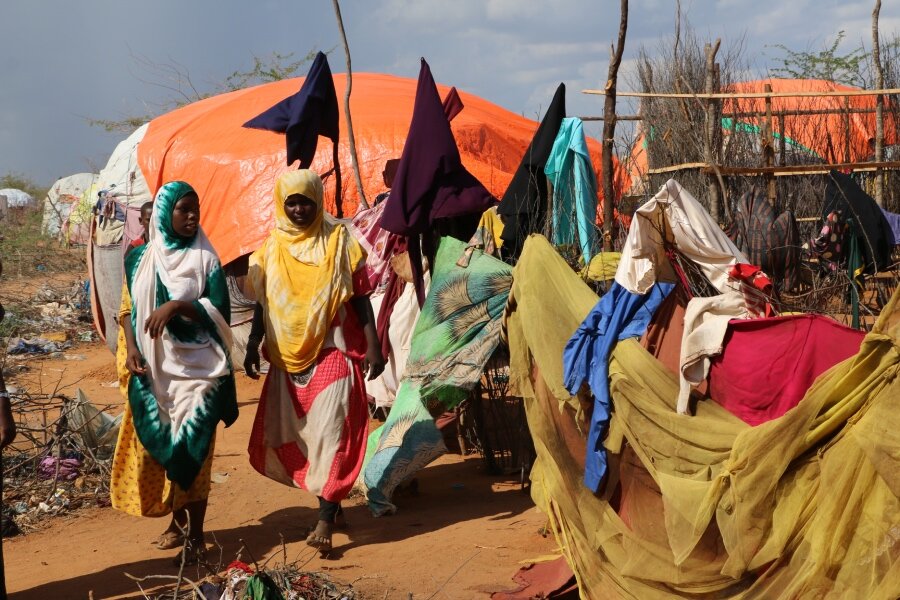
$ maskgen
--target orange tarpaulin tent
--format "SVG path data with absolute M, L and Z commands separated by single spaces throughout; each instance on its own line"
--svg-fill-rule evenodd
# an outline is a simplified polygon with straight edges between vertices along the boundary
M 864 161 L 871 156 L 869 141 L 875 137 L 875 112 L 843 114 L 847 105 L 852 109 L 875 109 L 876 96 L 843 96 L 791 97 L 772 98 L 773 127 L 777 145 L 782 143 L 822 162 L 832 163 Z M 849 91 L 859 89 L 822 80 L 808 79 L 777 79 L 773 78 L 731 84 L 726 91 L 734 93 L 764 93 L 766 84 L 771 85 L 772 93 Z M 728 135 L 738 130 L 754 132 L 762 129 L 766 120 L 764 116 L 750 116 L 746 113 L 762 113 L 766 111 L 765 98 L 736 98 L 723 100 L 723 128 Z M 640 182 L 646 175 L 648 169 L 645 138 L 643 132 L 634 144 L 629 162 L 633 192 L 640 189 Z M 897 134 L 892 120 L 885 117 L 884 130 L 885 145 L 897 144 Z M 805 111 L 828 111 L 829 114 L 785 115 L 782 120 L 776 115 L 780 111 L 790 112 Z M 846 133 L 849 120 L 849 139 Z
M 168 180 L 184 179 L 199 192 L 202 210 L 202 226 L 225 264 L 261 246 L 273 225 L 272 192 L 277 175 L 290 168 L 285 163 L 285 140 L 282 134 L 241 127 L 245 122 L 301 88 L 302 78 L 284 80 L 208 98 L 154 119 L 138 148 L 138 163 L 152 193 Z M 369 203 L 384 187 L 381 174 L 386 160 L 400 157 L 411 119 L 417 80 L 381 74 L 354 74 L 351 107 L 362 181 Z M 459 92 L 465 108 L 451 123 L 464 166 L 496 196 L 501 197 L 537 128 L 537 123 L 468 93 Z M 342 167 L 343 214 L 353 216 L 360 200 L 351 168 L 346 123 L 341 102 L 339 158 Z M 323 174 L 332 169 L 332 142 L 321 137 L 312 169 Z M 326 178 L 326 208 L 334 214 L 334 175 Z M 345 74 L 333 75 L 338 98 L 344 97 Z M 588 140 L 595 166 L 599 168 L 600 146 L 596 140 Z M 438 86 L 443 97 L 450 88 Z

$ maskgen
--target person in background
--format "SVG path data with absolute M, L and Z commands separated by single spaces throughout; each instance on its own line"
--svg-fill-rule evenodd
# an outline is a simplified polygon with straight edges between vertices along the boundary
M 400 159 L 390 159 L 386 161 L 382 174 L 384 184 L 387 190 L 375 196 L 374 205 L 376 206 L 380 204 L 389 197 L 395 175 L 400 162 Z
M 153 204 L 152 200 L 144 203 L 141 208 L 139 223 L 143 226 L 143 232 L 142 236 L 134 240 L 130 243 L 129 252 L 133 249 L 141 246 L 145 244 L 149 241 L 149 230 L 151 219 Z
M 244 367 L 249 377 L 257 378 L 260 365 L 259 346 L 265 338 L 265 354 L 270 366 L 260 398 L 248 448 L 251 465 L 262 474 L 285 485 L 305 489 L 319 497 L 318 521 L 305 542 L 326 554 L 332 547 L 332 528 L 342 520 L 340 502 L 350 494 L 364 459 L 368 417 L 364 373 L 372 380 L 385 369 L 369 297 L 362 293 L 365 252 L 342 224 L 323 211 L 323 184 L 318 174 L 306 169 L 284 173 L 276 183 L 274 195 L 275 228 L 261 248 L 251 255 L 248 278 L 257 299 Z
M 8 446 L 15 438 L 17 433 L 16 426 L 12 413 L 10 396 L 6 388 L 2 372 L 2 368 L 0 368 L 0 451 Z M 2 541 L 0 541 L 0 599 L 4 600 L 7 597 L 5 583 L 5 571 L 3 562 L 2 545 Z M 2 463 L 0 463 L 0 498 L 2 498 L 3 487 L 2 480 Z M 5 316 L 5 311 L 1 303 L 0 305 L 0 322 L 2 322 Z M 3 270 L 2 261 L 0 261 L 0 277 Z
M 185 546 L 184 560 L 189 563 L 202 561 L 205 551 L 203 526 L 211 484 L 211 469 L 216 430 L 219 420 L 230 426 L 239 416 L 231 360 L 230 302 L 225 277 L 217 255 L 200 226 L 199 198 L 189 184 L 179 181 L 165 184 L 156 195 L 148 243 L 131 251 L 125 261 L 125 284 L 119 318 L 126 343 L 120 345 L 117 363 L 126 403 L 113 460 L 110 490 L 113 507 L 135 516 L 159 517 L 172 514 L 170 524 L 156 542 L 160 550 Z

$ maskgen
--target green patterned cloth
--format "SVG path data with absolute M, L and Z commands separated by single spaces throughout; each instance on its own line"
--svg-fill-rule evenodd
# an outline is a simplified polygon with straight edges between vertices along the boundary
M 461 401 L 480 380 L 485 365 L 499 343 L 501 320 L 512 282 L 511 270 L 508 265 L 478 250 L 473 253 L 467 267 L 458 266 L 457 261 L 466 249 L 467 244 L 452 238 L 443 238 L 436 256 L 431 287 L 414 330 L 405 374 L 389 416 L 384 425 L 370 434 L 362 479 L 370 508 L 376 516 L 396 511 L 390 499 L 397 486 L 408 480 L 418 471 L 446 451 L 441 433 L 434 424 L 432 413 L 439 414 Z
M 147 374 L 129 378 L 128 399 L 137 433 L 142 445 L 166 470 L 168 478 L 187 490 L 193 482 L 207 456 L 217 423 L 221 420 L 230 425 L 238 416 L 234 378 L 230 360 L 231 332 L 229 327 L 230 303 L 226 280 L 217 255 L 201 228 L 190 238 L 181 237 L 173 230 L 172 217 L 178 200 L 195 192 L 186 182 L 172 182 L 163 186 L 156 196 L 148 243 L 130 252 L 125 261 L 126 282 L 132 304 L 131 319 L 138 348 L 145 362 Z M 201 317 L 198 322 L 177 315 L 169 321 L 160 337 L 153 339 L 144 330 L 144 324 L 152 312 L 170 300 L 191 302 Z

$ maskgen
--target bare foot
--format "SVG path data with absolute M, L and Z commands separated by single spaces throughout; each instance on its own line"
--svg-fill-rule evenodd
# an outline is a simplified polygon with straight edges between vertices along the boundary
M 310 533 L 306 540 L 306 544 L 317 549 L 324 554 L 329 552 L 332 548 L 332 528 L 333 524 L 320 520 L 317 524 L 316 528 Z

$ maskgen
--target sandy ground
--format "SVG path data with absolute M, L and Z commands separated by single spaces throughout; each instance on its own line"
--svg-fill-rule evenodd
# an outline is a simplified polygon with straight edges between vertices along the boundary
M 307 571 L 327 571 L 336 581 L 353 584 L 367 599 L 486 598 L 490 592 L 515 587 L 510 579 L 523 561 L 550 553 L 556 548 L 552 539 L 538 534 L 545 521 L 515 478 L 487 476 L 478 456 L 447 455 L 426 468 L 419 476 L 419 494 L 397 497 L 398 515 L 374 519 L 360 499 L 351 499 L 346 513 L 351 528 L 335 534 L 335 551 L 325 560 L 303 543 L 306 528 L 315 521 L 315 499 L 308 493 L 272 482 L 252 470 L 246 458 L 246 446 L 262 383 L 237 375 L 241 417 L 230 429 L 221 429 L 217 438 L 213 471 L 226 481 L 213 485 L 207 521 L 208 541 L 220 543 L 225 565 L 235 556 L 244 541 L 255 559 L 281 561 L 285 551 L 289 561 L 299 560 Z M 166 520 L 134 518 L 108 508 L 89 510 L 53 520 L 48 529 L 3 541 L 7 584 L 12 600 L 89 598 L 142 598 L 135 583 L 124 576 L 175 575 L 171 551 L 159 551 L 149 543 L 166 527 Z M 104 345 L 92 342 L 66 352 L 83 356 L 83 360 L 31 360 L 29 371 L 14 382 L 30 389 L 60 387 L 62 393 L 73 394 L 77 385 L 97 404 L 122 405 L 117 388 L 110 385 L 115 379 L 114 360 Z

